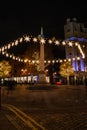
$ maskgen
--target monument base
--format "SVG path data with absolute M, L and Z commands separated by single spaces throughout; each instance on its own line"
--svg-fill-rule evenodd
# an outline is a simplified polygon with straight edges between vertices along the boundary
M 46 79 L 46 77 L 44 73 L 39 73 L 39 79 L 38 83 L 43 84 L 47 84 Z

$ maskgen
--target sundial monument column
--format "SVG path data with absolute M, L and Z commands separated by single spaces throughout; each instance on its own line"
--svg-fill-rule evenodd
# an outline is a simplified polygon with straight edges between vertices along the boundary
M 40 65 L 39 63 L 40 67 L 39 79 L 39 83 L 46 83 L 46 77 L 44 71 L 44 46 L 45 42 L 43 32 L 43 28 L 41 27 L 40 41 Z

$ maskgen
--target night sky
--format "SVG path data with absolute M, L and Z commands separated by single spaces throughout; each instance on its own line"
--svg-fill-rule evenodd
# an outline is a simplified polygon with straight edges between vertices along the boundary
M 55 37 L 60 39 L 64 39 L 64 25 L 66 21 L 67 18 L 71 18 L 75 17 L 81 22 L 87 22 L 87 16 L 86 1 L 83 0 L 81 3 L 81 0 L 77 4 L 75 0 L 61 0 L 55 1 L 55 0 L 51 2 L 41 1 L 42 2 L 36 1 L 37 2 L 33 1 L 28 3 L 28 0 L 27 2 L 25 1 L 18 3 L 11 1 L 13 2 L 2 3 L 0 9 L 0 42 L 1 42 L 0 46 L 1 46 L 16 39 L 24 34 L 36 35 L 40 34 L 40 29 L 42 25 L 44 31 L 44 35 L 47 37 L 51 37 L 55 36 Z
M 71 18 L 76 17 L 78 20 L 78 22 L 86 22 L 87 24 L 87 4 L 86 0 L 78 0 L 80 1 L 74 0 L 65 0 L 64 5 L 65 12 L 64 17 L 65 20 L 67 17 Z
M 64 4 L 63 2 L 59 2 L 59 5 L 56 1 L 55 3 L 51 2 L 42 2 L 44 1 L 38 2 L 39 1 L 35 2 L 35 1 L 28 3 L 25 0 L 24 4 L 23 2 L 19 3 L 13 3 L 13 2 L 6 5 L 7 4 L 3 4 L 3 5 L 0 9 L 0 40 L 3 41 L 4 39 L 9 41 L 13 39 L 13 40 L 19 36 L 20 36 L 27 33 L 34 35 L 38 35 L 40 32 L 41 25 L 43 27 L 44 31 L 44 35 L 47 36 L 51 37 L 55 36 L 59 38 L 63 38 L 63 33 L 64 17 L 64 13 L 63 11 L 62 13 Z M 62 7 L 60 10 L 60 6 Z
M 80 0 L 77 4 L 75 0 L 61 0 L 55 1 L 55 0 L 52 2 L 46 2 L 40 1 L 42 2 L 36 1 L 38 2 L 33 1 L 28 3 L 26 1 L 18 3 L 14 2 L 4 3 L 0 5 L 0 39 L 1 41 L 8 40 L 14 39 L 23 34 L 29 33 L 33 35 L 38 35 L 40 32 L 41 25 L 42 27 L 43 25 L 45 37 L 46 36 L 50 36 L 48 37 L 54 36 L 62 39 L 63 37 L 64 39 L 64 26 L 65 22 L 68 17 L 70 18 L 77 17 L 78 20 L 85 22 L 87 21 L 86 6 L 86 2 L 83 0 L 83 2 Z

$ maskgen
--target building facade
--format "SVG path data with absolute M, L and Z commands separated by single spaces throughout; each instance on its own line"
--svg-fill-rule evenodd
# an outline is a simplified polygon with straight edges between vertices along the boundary
M 75 72 L 75 73 L 74 77 L 77 82 L 79 82 L 79 84 L 84 84 L 82 83 L 86 84 L 87 80 L 87 29 L 85 24 L 77 22 L 77 20 L 78 19 L 74 18 L 71 20 L 72 19 L 67 19 L 66 22 L 65 26 L 64 24 L 64 28 L 65 40 L 68 41 L 69 41 L 73 43 L 78 43 L 79 45 L 78 47 L 74 46 L 66 46 L 65 49 L 66 54 L 66 58 L 70 58 L 75 60 L 72 60 L 72 65 Z M 84 58 L 82 54 L 83 52 L 84 54 Z M 81 52 L 82 50 L 82 53 Z

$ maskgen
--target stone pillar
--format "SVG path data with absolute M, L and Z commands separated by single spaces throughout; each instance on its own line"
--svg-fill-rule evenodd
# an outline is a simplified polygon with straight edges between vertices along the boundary
M 40 46 L 40 69 L 43 73 L 44 71 L 44 44 L 41 43 Z
M 40 68 L 39 79 L 39 83 L 46 83 L 46 79 L 44 71 L 44 44 L 45 40 L 44 42 L 43 28 L 41 28 L 40 42 Z

